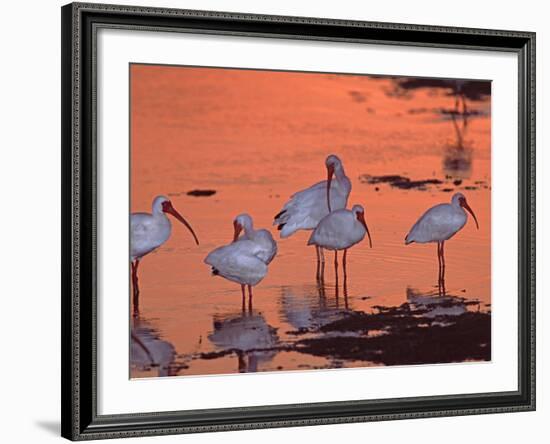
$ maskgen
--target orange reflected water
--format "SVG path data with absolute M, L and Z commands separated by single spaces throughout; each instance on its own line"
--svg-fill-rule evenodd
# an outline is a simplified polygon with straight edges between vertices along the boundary
M 140 338 L 141 346 L 132 345 L 131 377 L 306 369 L 490 359 L 490 344 L 481 344 L 489 354 L 424 356 L 431 342 L 419 342 L 418 348 L 376 360 L 369 355 L 339 352 L 353 341 L 384 334 L 384 326 L 366 331 L 349 330 L 323 331 L 323 326 L 355 316 L 379 313 L 379 307 L 398 307 L 405 303 L 423 307 L 421 315 L 430 329 L 449 325 L 449 317 L 476 310 L 490 315 L 491 139 L 490 96 L 465 89 L 465 112 L 460 89 L 439 84 L 418 88 L 399 79 L 362 76 L 135 65 L 131 66 L 131 211 L 149 211 L 153 197 L 163 193 L 193 226 L 201 242 L 197 248 L 187 230 L 173 219 L 172 237 L 157 252 L 147 255 L 140 264 L 140 316 L 131 334 Z M 325 286 L 319 286 L 315 279 L 315 251 L 305 245 L 310 232 L 301 232 L 279 242 L 279 253 L 270 266 L 268 275 L 255 289 L 252 313 L 242 313 L 240 286 L 212 275 L 203 260 L 209 251 L 231 240 L 233 217 L 245 211 L 252 215 L 256 227 L 271 228 L 273 217 L 292 193 L 327 177 L 323 161 L 329 153 L 338 154 L 353 185 L 349 204 L 362 203 L 373 240 L 372 250 L 365 241 L 349 250 L 346 289 L 335 287 L 334 269 L 327 265 Z M 449 201 L 454 191 L 462 191 L 477 215 L 480 230 L 470 220 L 461 232 L 446 244 L 446 290 L 453 303 L 437 298 L 438 267 L 435 244 L 405 246 L 403 240 L 413 223 L 431 205 Z M 436 179 L 442 182 L 404 190 L 388 182 L 372 183 L 364 176 L 397 175 L 414 180 Z M 217 192 L 211 197 L 190 197 L 188 190 L 211 189 Z M 333 342 L 321 343 L 312 348 L 307 340 L 327 336 L 338 338 Z M 375 343 L 373 352 L 385 351 L 386 343 Z M 461 340 L 476 341 L 475 335 Z

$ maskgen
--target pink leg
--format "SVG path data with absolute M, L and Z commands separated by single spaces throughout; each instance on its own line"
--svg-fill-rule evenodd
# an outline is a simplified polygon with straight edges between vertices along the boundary
M 318 281 L 320 278 L 320 276 L 321 266 L 319 246 L 315 246 L 317 258 L 316 278 Z
M 240 373 L 245 373 L 247 368 L 245 356 L 244 352 L 239 350 L 238 352 L 237 350 L 238 364 L 238 372 Z
M 344 275 L 344 279 L 346 279 L 347 275 L 347 254 L 348 250 L 346 249 L 344 250 L 343 259 L 343 265 Z
M 337 298 L 338 296 L 338 287 L 339 283 L 338 270 L 338 252 L 339 251 L 335 250 L 334 262 L 335 272 L 335 279 L 336 293 Z
M 241 285 L 242 299 L 242 312 L 244 313 L 246 309 L 245 300 L 246 299 L 245 292 L 245 285 L 243 284 Z
M 133 292 L 133 313 L 134 317 L 139 317 L 139 292 L 138 275 L 138 271 L 139 259 L 137 259 L 131 263 L 132 276 Z
M 336 286 L 338 286 L 338 250 L 334 250 L 334 274 L 336 278 Z
M 347 279 L 347 249 L 344 250 L 343 259 L 343 265 L 344 277 L 343 286 L 344 300 L 345 308 L 347 309 L 349 308 L 348 303 Z
M 444 297 L 446 292 L 445 285 L 445 267 L 444 248 L 444 242 L 446 241 L 442 241 L 441 244 L 441 260 L 442 266 L 441 279 L 441 283 L 443 294 Z
M 441 295 L 441 242 L 437 242 L 437 260 L 438 264 L 437 273 L 437 288 L 439 292 L 440 297 Z
M 324 251 L 322 247 L 319 247 L 319 250 L 321 262 L 320 267 L 321 267 L 320 276 L 320 280 L 324 280 L 325 262 L 325 260 Z
M 252 289 L 251 285 L 248 285 L 249 303 L 249 312 L 252 312 Z

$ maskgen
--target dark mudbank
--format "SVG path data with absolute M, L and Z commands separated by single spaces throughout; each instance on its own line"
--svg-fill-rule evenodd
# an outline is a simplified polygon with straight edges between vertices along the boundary
M 208 197 L 213 195 L 216 194 L 216 190 L 206 189 L 196 189 L 187 192 L 187 195 L 191 196 L 200 197 Z
M 406 190 L 413 189 L 425 190 L 427 185 L 439 185 L 443 184 L 443 181 L 436 179 L 412 180 L 410 178 L 398 175 L 389 175 L 373 176 L 365 174 L 359 177 L 359 179 L 362 183 L 375 184 L 386 183 L 393 187 Z
M 471 311 L 455 316 L 443 315 L 430 318 L 423 316 L 429 309 L 414 309 L 407 303 L 399 307 L 389 308 L 380 307 L 379 313 L 352 312 L 346 317 L 321 327 L 322 333 L 354 333 L 358 336 L 343 336 L 327 335 L 322 337 L 304 339 L 296 342 L 295 349 L 299 352 L 336 359 L 367 361 L 385 365 L 402 365 L 478 361 L 486 361 L 491 359 L 491 313 Z M 369 336 L 370 330 L 377 333 Z

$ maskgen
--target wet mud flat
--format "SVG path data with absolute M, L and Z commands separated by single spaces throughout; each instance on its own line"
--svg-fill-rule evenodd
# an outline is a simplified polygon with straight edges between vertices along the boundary
M 243 362 L 247 359 L 261 360 L 282 352 L 292 352 L 324 359 L 332 363 L 328 368 L 334 368 L 337 361 L 343 367 L 347 367 L 346 363 L 353 363 L 354 368 L 363 361 L 365 366 L 381 366 L 427 364 L 478 361 L 489 361 L 491 357 L 491 317 L 490 306 L 482 305 L 477 301 L 455 296 L 423 296 L 409 290 L 408 301 L 397 307 L 375 306 L 372 313 L 356 310 L 342 309 L 332 313 L 329 321 L 286 332 L 286 337 L 293 339 L 280 340 L 277 330 L 258 322 L 248 325 L 249 335 L 261 336 L 263 341 L 236 341 L 232 333 L 232 341 L 225 341 L 218 350 L 195 355 L 192 359 L 213 360 L 232 356 Z M 249 367 L 239 364 L 239 372 L 251 371 Z M 253 371 L 268 371 L 273 369 L 266 367 L 260 370 L 256 365 Z M 239 324 L 245 318 L 238 318 Z M 268 333 L 261 335 L 262 330 Z M 243 337 L 242 331 L 238 336 Z

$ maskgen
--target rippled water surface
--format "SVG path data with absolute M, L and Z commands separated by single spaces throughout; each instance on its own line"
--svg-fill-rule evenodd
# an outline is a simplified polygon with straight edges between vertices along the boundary
M 195 245 L 187 230 L 174 219 L 172 235 L 163 247 L 143 259 L 140 266 L 140 318 L 132 320 L 131 377 L 140 377 L 452 362 L 490 360 L 491 256 L 490 82 L 482 82 L 297 73 L 131 65 L 131 211 L 149 211 L 155 195 L 165 194 L 196 230 L 201 246 Z M 353 185 L 348 204 L 362 203 L 373 241 L 372 250 L 365 241 L 349 249 L 346 279 L 340 266 L 337 286 L 332 254 L 328 254 L 324 283 L 316 281 L 315 251 L 306 245 L 310 232 L 301 232 L 281 241 L 271 221 L 291 194 L 327 177 L 323 160 L 330 153 L 338 154 Z M 279 253 L 269 267 L 268 275 L 254 290 L 253 305 L 242 309 L 240 286 L 212 275 L 203 260 L 209 251 L 232 240 L 234 216 L 246 211 L 254 218 L 255 226 L 271 229 L 278 241 Z M 465 194 L 478 219 L 479 231 L 471 220 L 446 246 L 446 295 L 438 291 L 438 265 L 435 244 L 404 246 L 404 237 L 415 221 L 429 206 L 448 201 L 456 190 Z

